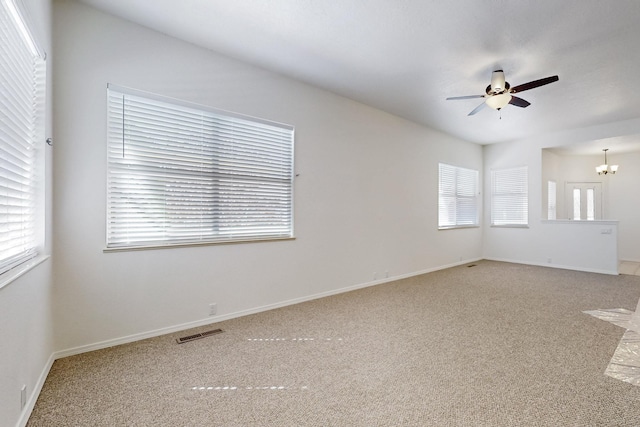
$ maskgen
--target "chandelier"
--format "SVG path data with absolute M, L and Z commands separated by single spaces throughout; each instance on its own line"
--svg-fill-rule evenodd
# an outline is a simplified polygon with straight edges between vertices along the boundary
M 607 162 L 607 156 L 606 156 L 608 149 L 603 149 L 604 153 L 604 164 L 600 165 L 601 166 L 596 166 L 596 172 L 600 175 L 605 174 L 605 175 L 609 173 L 614 174 L 616 173 L 618 169 L 618 165 L 613 165 L 609 166 Z

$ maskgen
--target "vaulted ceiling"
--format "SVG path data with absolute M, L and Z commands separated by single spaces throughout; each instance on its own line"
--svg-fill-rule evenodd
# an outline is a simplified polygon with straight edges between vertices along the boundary
M 81 0 L 86 4 L 164 33 L 328 90 L 466 140 L 482 144 L 514 140 L 619 121 L 640 118 L 640 0 L 533 0 L 527 1 L 479 0 L 178 0 Z M 483 94 L 494 69 L 503 69 L 507 80 L 512 86 L 552 75 L 559 75 L 558 82 L 518 94 L 532 104 L 527 109 L 509 105 L 500 112 L 487 108 L 472 116 L 466 115 L 484 100 L 478 99 L 447 101 L 450 96 Z

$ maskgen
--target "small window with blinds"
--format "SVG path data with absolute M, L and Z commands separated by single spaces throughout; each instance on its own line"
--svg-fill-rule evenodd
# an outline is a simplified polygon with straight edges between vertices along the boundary
M 438 225 L 439 229 L 478 226 L 478 183 L 479 177 L 478 171 L 440 163 L 439 166 L 439 188 L 438 211 Z
M 37 177 L 42 175 L 41 159 L 39 153 L 44 145 L 45 69 L 45 54 L 39 50 L 19 9 L 12 0 L 0 1 L 0 33 L 2 41 L 0 45 L 0 246 L 0 275 L 36 256 L 40 243 L 38 225 L 41 221 L 41 210 L 36 208 L 39 190 Z
M 528 175 L 527 166 L 523 167 L 497 170 L 491 170 L 491 226 L 501 226 L 524 227 L 528 226 Z
M 108 85 L 107 249 L 136 248 L 293 238 L 293 165 L 294 131 L 292 126 L 266 121 L 129 89 Z

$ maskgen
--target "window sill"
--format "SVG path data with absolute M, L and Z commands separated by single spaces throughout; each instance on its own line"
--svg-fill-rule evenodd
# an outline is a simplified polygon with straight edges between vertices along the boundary
M 558 219 L 556 220 L 541 220 L 541 224 L 584 224 L 605 225 L 616 225 L 620 222 L 617 220 L 568 220 Z
M 118 247 L 108 247 L 103 249 L 103 253 L 117 252 L 134 251 L 181 248 L 190 247 L 210 246 L 232 244 L 253 243 L 270 242 L 288 240 L 295 240 L 295 237 L 283 237 L 281 238 L 249 239 L 243 240 L 224 240 L 208 242 L 194 243 L 175 243 L 169 244 L 147 245 L 136 246 Z
M 477 225 L 464 225 L 450 226 L 438 227 L 438 230 L 444 230 L 461 229 L 476 228 L 480 228 L 480 226 L 476 224 Z
M 511 224 L 497 225 L 493 225 L 493 224 L 489 226 L 492 228 L 519 228 L 528 229 L 530 225 L 526 224 Z
M 27 273 L 42 263 L 50 258 L 50 255 L 39 255 L 32 259 L 11 269 L 0 276 L 0 289 L 1 289 L 13 282 Z

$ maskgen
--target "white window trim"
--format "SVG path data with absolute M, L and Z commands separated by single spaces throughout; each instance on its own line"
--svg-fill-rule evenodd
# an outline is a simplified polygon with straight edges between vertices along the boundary
M 50 255 L 38 255 L 37 257 L 30 259 L 8 271 L 0 276 L 0 289 L 7 286 L 38 266 L 50 258 Z

